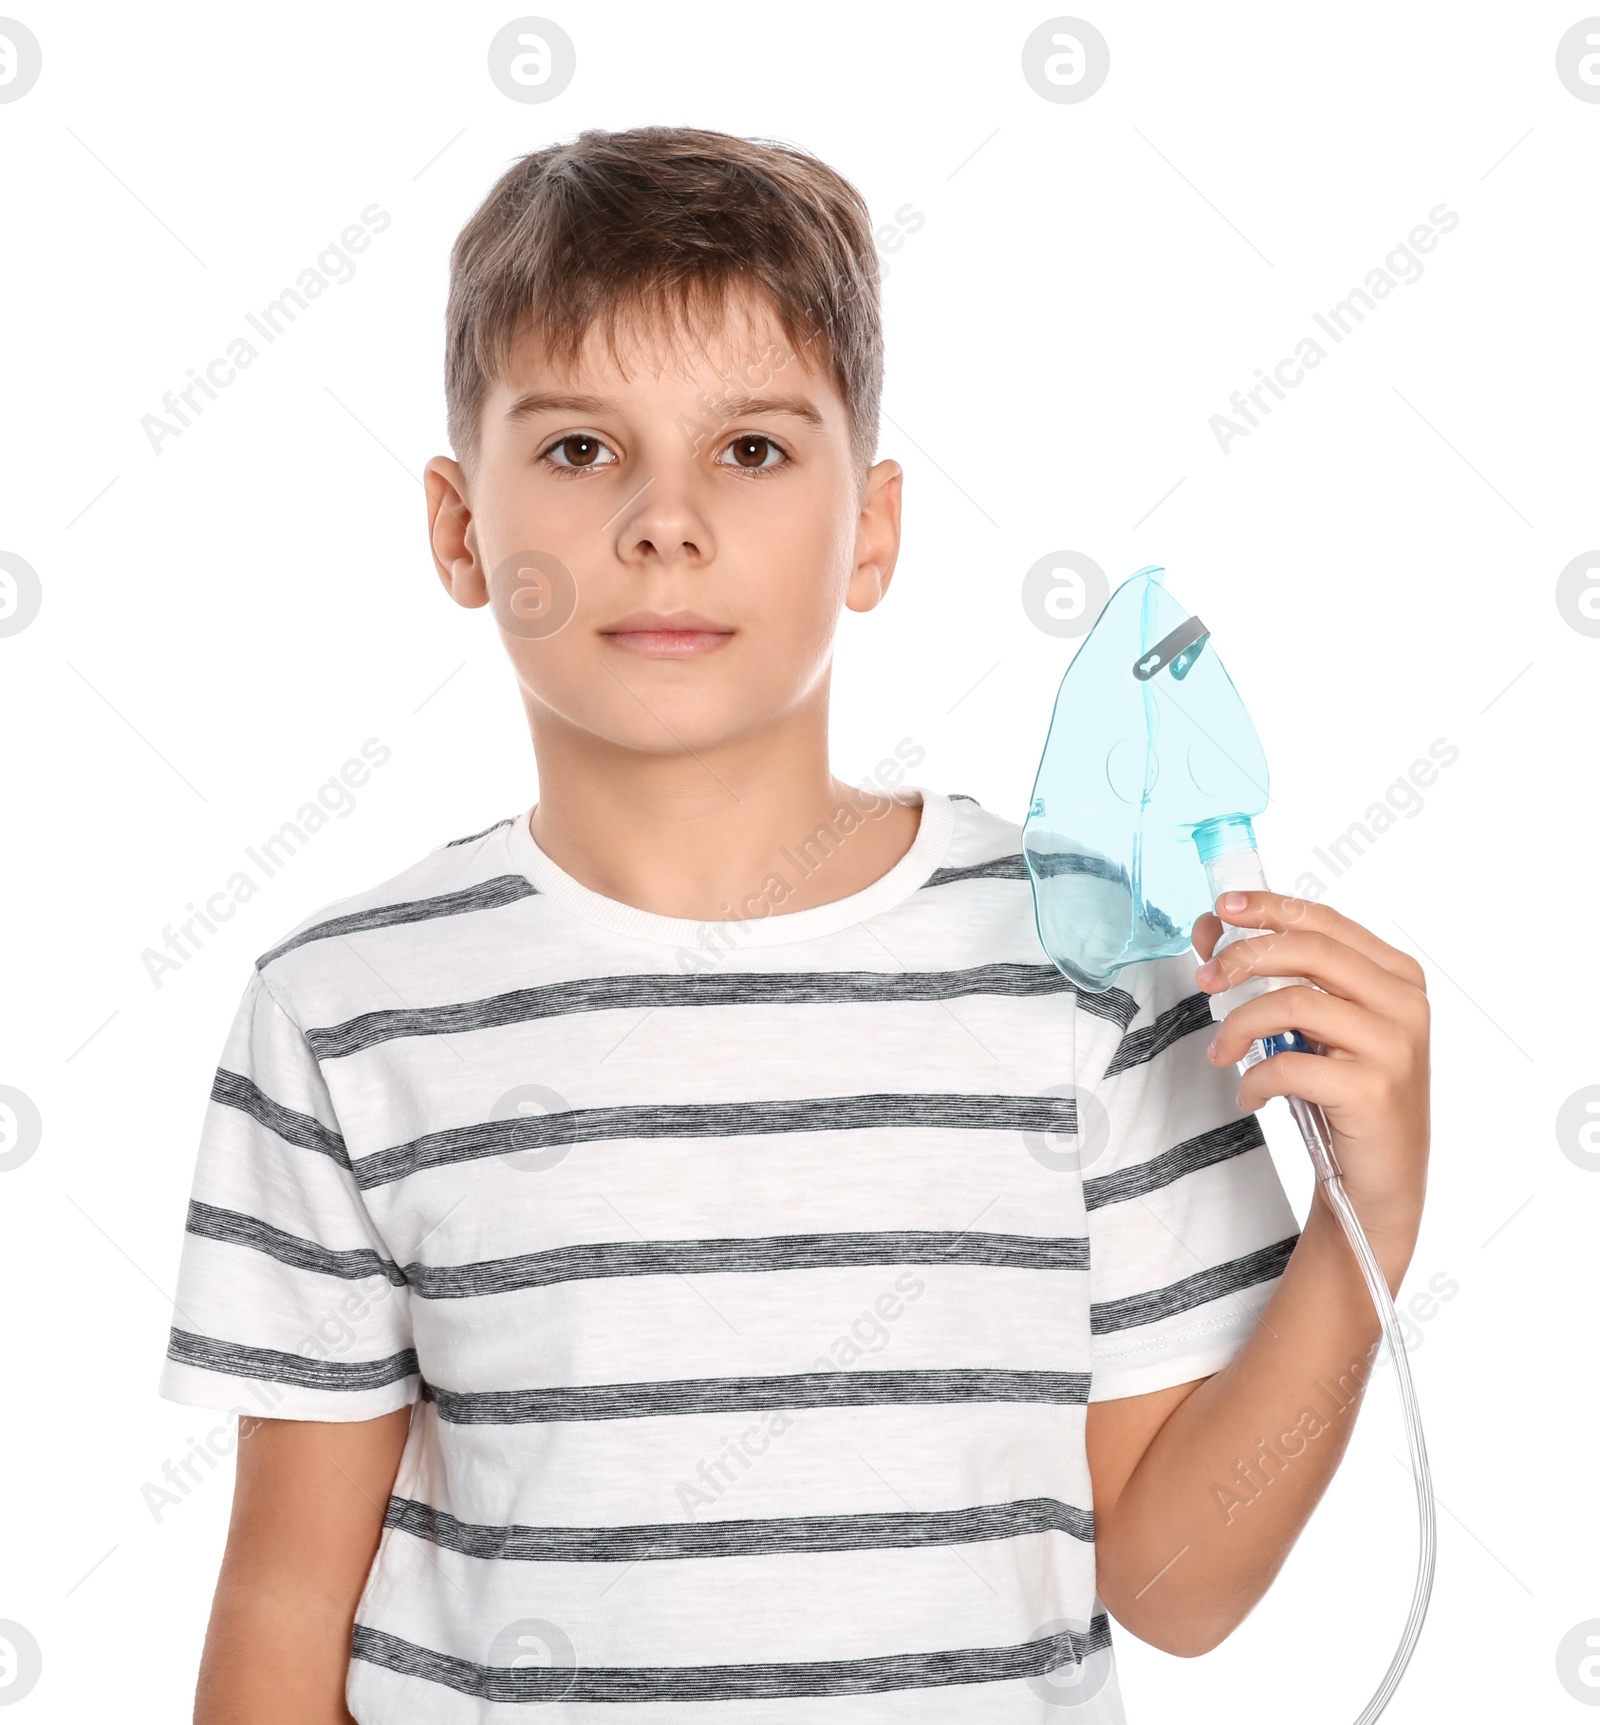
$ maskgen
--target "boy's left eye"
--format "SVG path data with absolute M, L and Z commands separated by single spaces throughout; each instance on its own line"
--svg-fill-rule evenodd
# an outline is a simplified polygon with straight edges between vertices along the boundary
M 732 440 L 717 457 L 717 464 L 735 466 L 747 470 L 759 470 L 772 467 L 788 459 L 785 451 L 770 438 L 756 434 L 744 434 Z

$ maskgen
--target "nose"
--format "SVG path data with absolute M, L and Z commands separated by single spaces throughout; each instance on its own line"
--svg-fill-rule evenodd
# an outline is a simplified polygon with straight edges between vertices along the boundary
M 619 554 L 625 562 L 655 562 L 667 566 L 708 562 L 714 549 L 710 524 L 689 480 L 657 467 L 638 487 L 614 518 Z

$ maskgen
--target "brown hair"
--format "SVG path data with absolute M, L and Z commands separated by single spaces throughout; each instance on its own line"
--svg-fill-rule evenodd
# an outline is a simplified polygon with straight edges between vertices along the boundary
M 459 458 L 470 467 L 478 453 L 482 404 L 490 380 L 504 373 L 514 342 L 526 327 L 538 332 L 558 361 L 571 364 L 591 326 L 599 323 L 615 357 L 618 326 L 629 313 L 705 330 L 736 287 L 753 288 L 770 303 L 791 345 L 818 369 L 830 371 L 850 414 L 852 456 L 863 475 L 876 451 L 883 362 L 877 258 L 866 204 L 853 186 L 819 159 L 791 145 L 683 127 L 649 126 L 618 132 L 594 130 L 522 157 L 500 178 L 460 233 L 451 252 L 445 373 L 449 439 Z

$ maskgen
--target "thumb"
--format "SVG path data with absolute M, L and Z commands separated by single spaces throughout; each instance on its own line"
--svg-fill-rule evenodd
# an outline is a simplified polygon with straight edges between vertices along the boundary
M 1191 936 L 1192 945 L 1203 961 L 1211 957 L 1222 931 L 1223 926 L 1216 914 L 1207 912 L 1195 921 Z

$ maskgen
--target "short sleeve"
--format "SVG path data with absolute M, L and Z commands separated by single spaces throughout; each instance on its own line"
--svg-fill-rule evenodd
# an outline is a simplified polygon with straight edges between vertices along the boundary
M 181 1251 L 168 1355 L 157 1387 L 167 1400 L 261 1417 L 355 1422 L 383 1415 L 417 1399 L 419 1381 L 406 1278 L 386 1249 L 358 1188 L 323 1074 L 300 1028 L 257 971 L 252 974 L 228 1036 L 203 1123 Z
M 1081 996 L 1077 1096 L 1085 1205 L 1090 1243 L 1092 1401 L 1146 1393 L 1210 1375 L 1225 1366 L 1243 1345 L 1281 1275 L 1300 1232 L 1256 1117 L 1235 1107 L 1238 1072 L 1214 1067 L 1205 1054 L 1214 1030 L 1207 996 L 1194 986 L 1194 956 L 1189 954 L 1130 967 L 1121 973 L 1120 987 L 1100 997 Z

